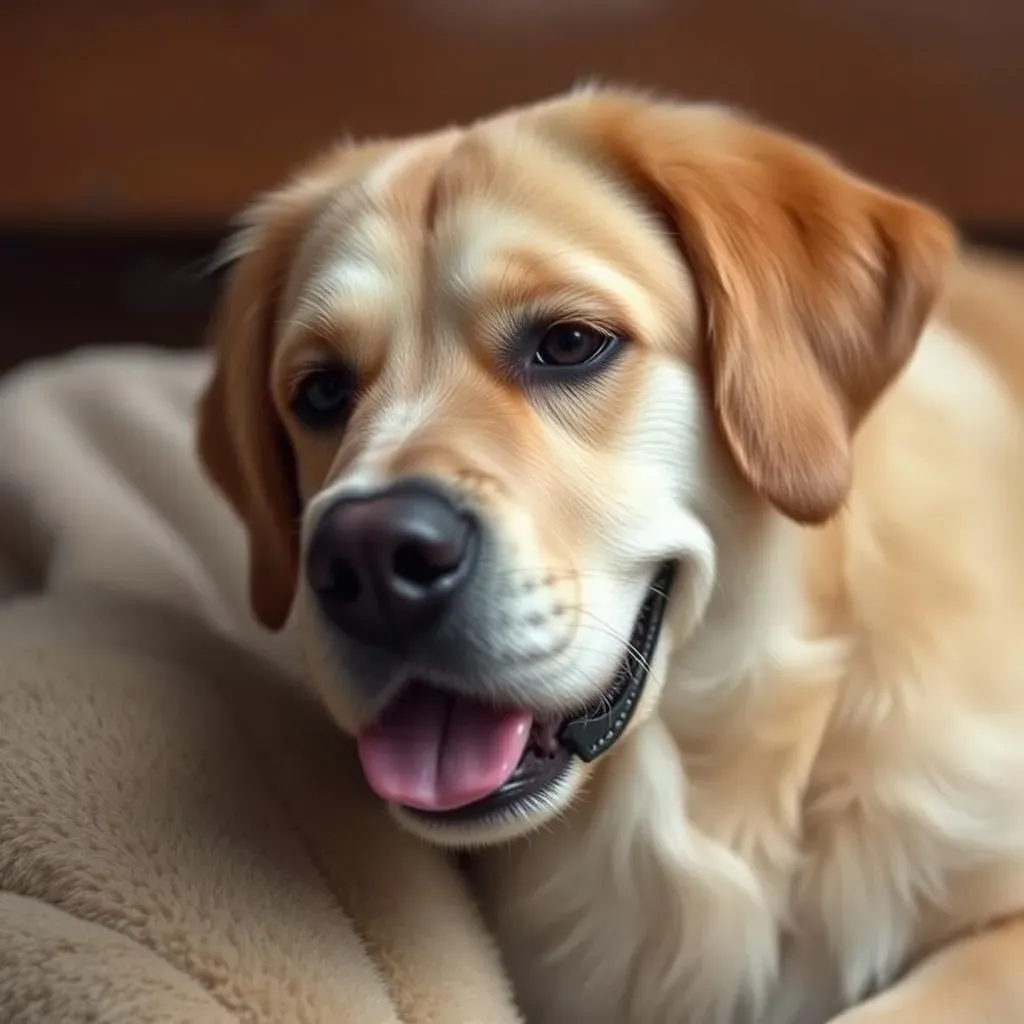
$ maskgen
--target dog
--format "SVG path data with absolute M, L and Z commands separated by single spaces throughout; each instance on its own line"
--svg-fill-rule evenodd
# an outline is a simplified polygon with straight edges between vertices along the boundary
M 1019 305 L 974 303 L 972 334 L 946 314 L 955 283 L 972 265 L 940 213 L 861 179 L 822 151 L 730 109 L 603 87 L 583 89 L 435 134 L 339 146 L 253 206 L 231 245 L 232 270 L 212 326 L 217 367 L 200 406 L 198 444 L 204 466 L 243 520 L 249 540 L 251 608 L 267 628 L 295 630 L 314 689 L 342 730 L 356 738 L 366 781 L 411 832 L 464 854 L 529 1021 L 599 1024 L 905 1024 L 1024 1020 L 1024 828 L 1024 338 Z

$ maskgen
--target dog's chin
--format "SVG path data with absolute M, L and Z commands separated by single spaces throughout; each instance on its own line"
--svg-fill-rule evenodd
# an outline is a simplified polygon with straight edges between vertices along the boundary
M 404 830 L 434 845 L 453 850 L 469 852 L 511 842 L 531 833 L 564 814 L 582 789 L 589 767 L 576 759 L 568 759 L 544 787 L 524 795 L 522 799 L 497 804 L 474 811 L 466 807 L 467 813 L 431 814 L 394 804 L 389 805 L 392 816 Z

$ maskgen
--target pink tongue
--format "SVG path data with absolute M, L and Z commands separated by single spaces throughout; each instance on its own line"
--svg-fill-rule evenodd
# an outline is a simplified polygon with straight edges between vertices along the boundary
M 468 805 L 494 792 L 511 777 L 527 745 L 533 717 L 525 711 L 502 711 L 464 697 L 455 697 L 425 685 L 413 684 L 386 712 L 381 721 L 362 732 L 358 738 L 359 753 L 365 777 L 373 790 L 386 801 L 425 811 L 445 811 Z

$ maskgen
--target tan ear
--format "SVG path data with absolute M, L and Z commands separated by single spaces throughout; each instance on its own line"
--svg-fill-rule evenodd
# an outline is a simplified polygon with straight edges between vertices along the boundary
M 363 155 L 363 150 L 339 150 L 326 157 L 290 185 L 254 204 L 228 250 L 233 262 L 209 332 L 216 359 L 215 373 L 200 403 L 197 442 L 201 463 L 243 520 L 249 539 L 250 600 L 255 617 L 270 629 L 281 628 L 288 615 L 297 584 L 300 504 L 290 444 L 271 400 L 270 371 L 279 300 L 294 253 L 308 225 L 346 176 L 353 162 L 348 153 Z
M 599 151 L 667 214 L 696 276 L 705 305 L 709 363 L 716 415 L 735 461 L 753 488 L 791 518 L 808 523 L 825 521 L 842 506 L 851 484 L 853 431 L 910 358 L 939 291 L 955 244 L 950 226 L 933 211 L 861 181 L 815 149 L 716 107 L 657 104 L 634 96 L 596 93 L 551 106 L 549 115 L 593 151 Z
M 249 539 L 250 600 L 255 616 L 270 629 L 277 629 L 285 622 L 294 595 L 298 568 L 297 530 L 300 511 L 289 444 L 270 399 L 269 377 L 278 295 L 304 219 L 297 205 L 289 215 L 278 201 L 261 206 L 238 240 L 238 263 L 229 273 L 210 331 L 216 355 L 215 373 L 200 403 L 197 442 L 201 462 L 243 520 Z

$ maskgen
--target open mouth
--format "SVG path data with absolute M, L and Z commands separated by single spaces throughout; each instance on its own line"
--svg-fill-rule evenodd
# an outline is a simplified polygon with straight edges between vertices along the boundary
M 627 651 L 609 688 L 587 707 L 561 719 L 539 718 L 526 709 L 499 708 L 418 680 L 411 683 L 385 711 L 381 719 L 358 736 L 359 755 L 368 784 L 384 800 L 435 820 L 476 821 L 542 801 L 566 774 L 574 757 L 589 761 L 608 750 L 623 733 L 638 703 L 657 642 L 675 570 L 674 563 L 666 563 L 654 578 L 636 620 Z

